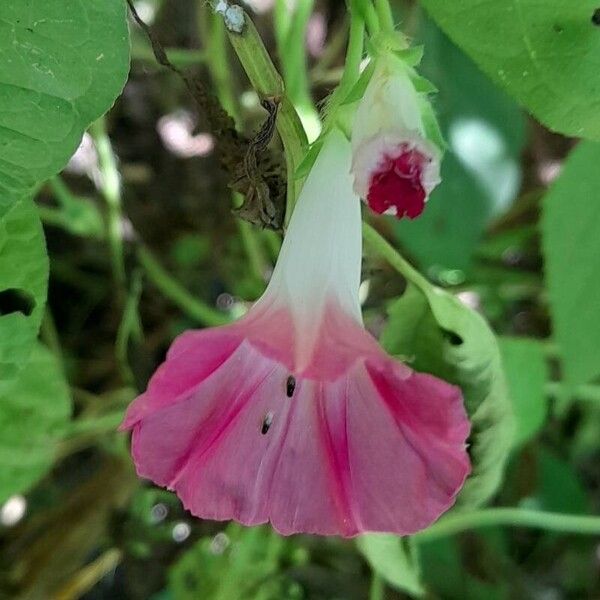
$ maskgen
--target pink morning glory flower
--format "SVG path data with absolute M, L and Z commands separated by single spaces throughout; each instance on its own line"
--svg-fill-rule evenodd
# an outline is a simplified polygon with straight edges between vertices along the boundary
M 376 213 L 404 217 L 415 218 L 421 214 L 430 193 L 440 182 L 440 161 L 442 153 L 438 145 L 430 139 L 440 135 L 433 112 L 425 94 L 417 91 L 413 79 L 424 82 L 411 67 L 392 54 L 385 54 L 376 59 L 375 69 L 356 112 L 352 132 L 354 190 Z
M 387 355 L 363 326 L 358 296 L 362 253 L 360 202 L 352 189 L 350 144 L 337 129 L 329 133 L 300 194 L 268 289 L 243 318 L 227 326 L 187 332 L 177 338 L 143 394 L 129 406 L 122 428 L 132 429 L 132 453 L 138 474 L 176 492 L 188 510 L 202 519 L 236 520 L 249 526 L 269 522 L 282 534 L 304 533 L 350 536 L 369 531 L 410 534 L 427 526 L 452 505 L 471 467 L 465 445 L 469 427 L 459 389 L 432 376 L 415 372 Z

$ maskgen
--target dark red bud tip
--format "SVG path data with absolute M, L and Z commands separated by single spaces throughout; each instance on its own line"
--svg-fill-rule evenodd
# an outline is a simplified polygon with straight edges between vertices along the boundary
M 389 212 L 399 218 L 406 216 L 412 219 L 420 215 L 424 208 L 427 195 L 422 183 L 422 178 L 425 167 L 431 159 L 417 150 L 406 145 L 401 145 L 396 156 L 386 156 L 383 165 L 371 177 L 367 201 L 370 208 L 379 214 L 386 213 L 391 207 L 396 210 Z

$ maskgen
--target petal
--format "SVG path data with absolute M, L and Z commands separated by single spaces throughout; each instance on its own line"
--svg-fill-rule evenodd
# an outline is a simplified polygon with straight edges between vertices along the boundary
M 251 526 L 269 521 L 283 534 L 302 532 L 350 536 L 367 531 L 385 531 L 405 535 L 426 527 L 451 505 L 468 472 L 469 462 L 464 443 L 469 429 L 458 389 L 430 376 L 417 374 L 381 353 L 369 352 L 366 359 L 357 353 L 354 361 L 336 378 L 318 379 L 298 376 L 291 399 L 286 392 L 289 366 L 267 355 L 246 339 L 213 372 L 169 402 L 156 402 L 133 425 L 132 451 L 139 474 L 176 491 L 186 506 L 196 516 L 217 520 L 234 519 Z M 174 350 L 161 370 L 164 380 L 177 375 L 181 353 Z M 194 353 L 193 337 L 177 344 L 191 343 L 186 352 Z M 371 339 L 365 331 L 355 326 L 365 339 Z
M 222 365 L 240 344 L 243 338 L 236 334 L 236 329 L 231 326 L 195 331 L 189 331 L 181 335 L 173 342 L 167 356 L 168 363 L 163 363 L 151 378 L 147 391 L 136 399 L 128 408 L 125 418 L 120 428 L 122 430 L 132 428 L 134 424 L 147 414 L 175 402 L 201 382 Z

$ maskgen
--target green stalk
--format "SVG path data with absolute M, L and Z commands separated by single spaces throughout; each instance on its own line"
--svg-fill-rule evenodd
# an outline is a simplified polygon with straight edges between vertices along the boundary
M 206 9 L 203 2 L 201 2 L 201 18 L 199 23 L 205 47 L 206 63 L 215 86 L 215 92 L 222 106 L 234 120 L 237 125 L 241 124 L 241 115 L 231 83 L 231 77 L 228 62 L 228 55 L 226 43 L 226 30 L 225 25 L 221 17 Z
M 331 125 L 331 121 L 335 116 L 336 111 L 340 104 L 352 89 L 360 75 L 360 65 L 363 57 L 364 45 L 365 24 L 360 12 L 356 10 L 352 10 L 351 15 L 351 22 L 344 70 L 338 86 L 331 95 L 327 104 L 325 124 L 325 129 Z
M 227 59 L 228 49 L 226 45 L 226 28 L 222 18 L 205 7 L 200 5 L 201 17 L 199 24 L 206 46 L 207 64 L 216 89 L 216 94 L 223 108 L 231 115 L 238 126 L 242 124 L 242 117 L 235 96 L 231 81 Z M 266 260 L 257 233 L 253 228 L 251 224 L 241 219 L 236 219 L 239 232 L 252 272 L 259 281 L 264 282 L 264 276 L 267 270 Z M 240 194 L 232 193 L 232 203 L 234 208 L 239 206 L 244 202 Z
M 99 167 L 102 179 L 100 191 L 106 203 L 107 209 L 107 234 L 111 255 L 113 275 L 121 293 L 125 289 L 126 281 L 124 255 L 124 249 L 122 235 L 122 217 L 120 179 L 116 159 L 106 128 L 106 120 L 103 116 L 90 126 L 89 132 L 93 139 L 98 156 Z
M 430 285 L 425 278 L 400 255 L 396 249 L 392 246 L 369 224 L 363 222 L 362 229 L 364 240 L 370 248 L 388 261 L 390 265 L 419 287 L 427 289 Z
M 502 525 L 542 529 L 548 531 L 588 535 L 600 535 L 600 517 L 571 515 L 516 508 L 502 508 L 485 509 L 451 515 L 445 517 L 425 530 L 415 535 L 414 539 L 419 543 L 426 542 L 453 535 L 469 530 Z
M 350 0 L 351 10 L 361 15 L 362 20 L 364 20 L 370 35 L 373 37 L 379 33 L 381 29 L 378 13 L 370 0 Z
M 305 154 L 308 142 L 301 122 L 290 100 L 285 93 L 283 82 L 264 46 L 255 26 L 244 12 L 244 26 L 241 34 L 228 30 L 229 39 L 253 87 L 260 97 L 272 97 L 281 99 L 277 121 L 277 128 L 284 147 L 287 171 L 287 189 L 286 222 L 288 222 L 302 185 L 302 181 L 296 180 L 294 175 Z
M 372 572 L 371 579 L 369 594 L 369 600 L 384 600 L 384 583 L 382 578 L 377 572 Z
M 134 376 L 128 361 L 128 345 L 130 337 L 134 336 L 137 341 L 141 340 L 142 334 L 142 327 L 138 311 L 138 307 L 142 289 L 142 278 L 140 270 L 138 268 L 132 278 L 131 289 L 126 300 L 121 321 L 117 333 L 115 344 L 115 352 L 122 379 L 127 385 L 134 385 Z
M 320 132 L 320 118 L 310 93 L 310 87 L 306 61 L 305 43 L 307 26 L 314 4 L 314 0 L 305 0 L 297 4 L 291 13 L 285 0 L 277 0 L 275 7 L 275 16 L 274 20 L 278 53 L 282 65 L 286 92 L 296 109 L 305 128 L 309 135 L 309 141 L 314 141 Z
M 189 316 L 205 326 L 218 326 L 230 322 L 229 317 L 221 312 L 198 300 L 180 284 L 171 277 L 146 247 L 140 246 L 137 253 L 138 259 L 145 271 L 147 276 L 165 297 L 169 299 Z
M 171 48 L 165 48 L 168 60 L 175 66 L 182 69 L 202 63 L 207 60 L 207 53 L 198 50 Z M 157 62 L 153 51 L 149 46 L 135 45 L 132 48 L 132 61 L 140 61 L 147 62 L 149 66 L 153 66 L 160 67 Z
M 376 13 L 379 19 L 382 28 L 386 31 L 393 32 L 395 28 L 393 14 L 388 0 L 374 0 Z

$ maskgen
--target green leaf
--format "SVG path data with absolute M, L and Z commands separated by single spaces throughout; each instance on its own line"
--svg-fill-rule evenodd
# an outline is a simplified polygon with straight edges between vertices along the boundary
M 548 407 L 544 388 L 548 378 L 547 367 L 541 342 L 531 339 L 501 338 L 500 347 L 506 374 L 516 422 L 516 428 L 514 445 L 519 446 L 533 438 L 543 426 L 547 415 Z
M 129 64 L 129 46 L 125 3 L 121 0 L 104 0 L 97 2 L 70 0 L 30 0 L 0 3 L 0 54 L 2 65 L 0 80 L 0 216 L 25 193 L 32 193 L 36 185 L 60 171 L 76 149 L 86 128 L 109 108 L 125 83 Z
M 202 538 L 187 552 L 178 561 L 170 571 L 169 580 L 169 588 L 176 600 L 196 600 L 200 598 L 209 598 L 213 600 L 244 600 L 249 597 L 258 600 L 275 600 L 299 597 L 293 594 L 295 585 L 284 578 L 271 577 L 278 571 L 281 554 L 285 548 L 285 540 L 268 527 L 259 527 L 247 528 L 232 523 L 224 532 L 213 538 Z
M 537 457 L 538 476 L 537 497 L 543 510 L 568 514 L 585 514 L 589 512 L 589 503 L 585 488 L 573 466 L 547 451 L 541 451 Z
M 497 583 L 481 580 L 474 575 L 473 568 L 466 568 L 457 537 L 447 537 L 419 544 L 418 550 L 423 568 L 423 573 L 422 577 L 427 586 L 437 592 L 437 596 L 446 600 L 504 600 L 510 598 L 508 583 L 501 578 L 503 574 L 501 570 L 497 574 Z M 481 547 L 483 535 L 479 533 L 478 545 Z M 485 557 L 481 560 L 485 565 Z M 484 552 L 487 547 L 483 546 Z
M 11 209 L 0 218 L 0 394 L 5 393 L 6 389 L 17 376 L 20 367 L 26 360 L 37 336 L 45 305 L 48 274 L 48 263 L 42 227 L 34 205 L 30 199 L 23 199 L 15 204 Z
M 384 534 L 369 534 L 358 537 L 356 541 L 357 546 L 368 562 L 375 573 L 379 574 L 388 584 L 397 589 L 414 597 L 420 597 L 424 595 L 424 590 L 420 581 L 419 570 L 409 555 L 407 547 L 408 541 L 397 536 Z
M 600 139 L 600 121 L 598 117 L 598 91 L 600 87 L 600 34 L 590 19 L 598 5 L 597 0 L 556 0 L 552 1 L 526 0 L 462 0 L 456 3 L 445 0 L 423 0 L 423 5 L 438 24 L 497 84 L 503 87 L 539 120 L 550 128 L 566 135 Z
M 0 504 L 13 494 L 25 492 L 52 467 L 55 456 L 56 444 L 60 438 L 62 429 L 69 419 L 71 411 L 71 404 L 69 390 L 57 360 L 49 350 L 40 344 L 36 344 L 19 378 L 8 390 L 0 394 Z
M 564 166 L 561 174 L 543 200 L 542 239 L 545 261 L 545 270 L 555 339 L 558 343 L 566 383 L 571 386 L 587 382 L 600 373 L 600 363 L 598 359 L 598 341 L 600 337 L 600 312 L 595 300 L 600 297 L 600 204 L 597 200 L 600 196 L 600 143 L 584 142 L 572 151 Z
M 442 163 L 442 182 L 432 193 L 424 212 L 418 219 L 397 221 L 394 225 L 398 238 L 425 269 L 469 269 L 474 252 L 486 227 L 494 217 L 506 210 L 518 193 L 521 178 L 520 157 L 525 138 L 524 117 L 518 106 L 500 90 L 429 20 L 425 20 L 417 36 L 427 48 L 419 71 L 440 89 L 433 103 L 439 119 L 448 150 Z M 442 136 L 431 128 L 427 132 L 432 139 L 441 141 Z M 435 124 L 435 120 L 427 118 L 425 122 Z
M 405 275 L 412 283 L 403 296 L 393 303 L 389 311 L 389 321 L 380 340 L 388 352 L 399 356 L 417 370 L 430 373 L 461 387 L 467 412 L 471 422 L 471 433 L 469 439 L 469 451 L 472 463 L 472 471 L 457 499 L 457 505 L 476 506 L 488 500 L 495 491 L 502 478 L 504 465 L 513 441 L 514 420 L 497 342 L 485 320 L 477 313 L 468 308 L 452 295 L 430 284 L 416 273 L 405 271 Z

